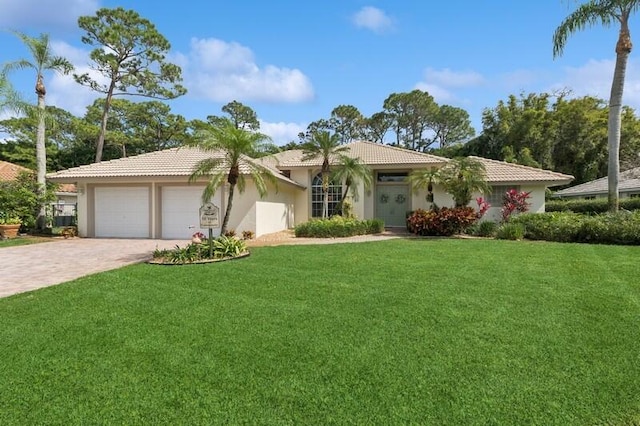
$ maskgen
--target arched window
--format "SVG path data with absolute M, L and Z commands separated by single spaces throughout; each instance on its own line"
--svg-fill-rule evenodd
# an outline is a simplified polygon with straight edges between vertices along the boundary
M 322 217 L 323 205 L 322 177 L 322 173 L 318 173 L 313 179 L 312 182 L 311 193 L 312 217 L 316 218 L 318 217 Z M 331 181 L 328 190 L 328 215 L 329 217 L 339 213 L 337 209 L 342 197 L 342 186 L 339 182 Z

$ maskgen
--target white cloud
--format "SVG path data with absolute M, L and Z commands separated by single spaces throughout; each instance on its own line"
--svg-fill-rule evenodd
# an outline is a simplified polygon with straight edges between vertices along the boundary
M 418 89 L 422 91 L 427 92 L 432 96 L 437 103 L 449 103 L 456 99 L 453 93 L 443 87 L 433 84 L 421 82 L 415 85 L 415 89 Z
M 0 0 L 0 26 L 4 27 L 17 28 L 27 27 L 36 28 L 47 28 L 51 27 L 60 28 L 75 28 L 77 25 L 77 17 L 84 15 L 91 15 L 99 8 L 99 0 Z
M 424 79 L 416 84 L 415 88 L 430 93 L 438 103 L 449 103 L 467 104 L 471 101 L 467 99 L 460 99 L 454 91 L 454 89 L 471 88 L 478 87 L 484 85 L 486 81 L 482 75 L 474 71 L 454 71 L 448 68 L 439 69 L 427 68 L 424 72 Z
M 89 73 L 91 77 L 100 82 L 106 82 L 105 77 L 93 70 L 88 66 L 89 60 L 89 52 L 81 49 L 76 48 L 64 42 L 58 41 L 51 41 L 51 47 L 54 53 L 68 59 L 75 67 L 74 71 L 68 75 L 64 75 L 56 73 L 50 74 L 50 80 L 45 82 L 48 90 L 47 99 L 47 103 L 66 110 L 75 115 L 82 116 L 85 114 L 87 106 L 93 103 L 94 100 L 102 95 L 76 83 L 72 74 L 80 74 Z
M 383 10 L 370 6 L 365 6 L 353 15 L 352 19 L 356 27 L 370 30 L 377 33 L 381 33 L 394 28 L 394 22 Z
M 314 90 L 308 77 L 301 70 L 269 65 L 261 67 L 256 64 L 253 52 L 249 48 L 234 42 L 229 43 L 215 38 L 195 39 L 191 40 L 191 49 L 189 53 L 176 55 L 176 62 L 183 67 L 184 82 L 190 93 L 218 102 L 228 102 L 233 100 L 244 101 L 282 102 L 293 103 L 311 100 L 314 96 Z
M 579 67 L 568 67 L 564 68 L 564 75 L 560 81 L 552 85 L 551 90 L 571 89 L 573 96 L 594 96 L 602 99 L 608 101 L 610 93 L 615 64 L 615 59 L 592 60 Z M 624 104 L 629 105 L 636 109 L 640 109 L 640 62 L 629 60 L 627 67 L 623 98 Z
M 424 82 L 428 84 L 432 84 L 444 87 L 452 88 L 469 87 L 481 86 L 485 81 L 484 77 L 480 74 L 474 71 L 454 71 L 448 68 L 438 70 L 433 68 L 427 68 L 424 72 Z
M 305 131 L 307 127 L 307 124 L 296 123 L 274 122 L 273 123 L 260 120 L 260 132 L 270 136 L 275 144 L 280 146 L 286 144 L 291 141 L 298 141 L 298 134 Z
M 521 90 L 525 88 L 530 86 L 540 79 L 540 72 L 535 71 L 531 70 L 520 69 L 502 74 L 499 78 L 500 84 L 503 85 L 509 89 L 516 89 Z

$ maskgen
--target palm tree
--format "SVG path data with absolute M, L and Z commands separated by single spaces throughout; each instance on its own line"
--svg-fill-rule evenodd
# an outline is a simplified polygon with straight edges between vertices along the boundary
M 261 146 L 270 139 L 265 135 L 238 128 L 227 119 L 220 124 L 200 131 L 198 137 L 188 144 L 215 155 L 202 160 L 195 165 L 189 178 L 189 182 L 192 183 L 205 176 L 208 180 L 202 195 L 203 202 L 208 202 L 225 181 L 229 184 L 228 194 L 225 212 L 221 229 L 221 235 L 226 233 L 232 207 L 236 186 L 241 194 L 245 189 L 245 173 L 240 172 L 241 167 L 249 173 L 261 198 L 267 194 L 267 181 L 276 183 L 274 174 L 267 168 L 250 160 L 248 154 L 261 150 Z
M 322 159 L 321 173 L 322 177 L 323 205 L 322 217 L 325 218 L 328 216 L 328 191 L 330 182 L 331 166 L 331 161 L 334 161 L 338 156 L 338 159 L 344 156 L 344 152 L 348 151 L 349 147 L 340 145 L 340 136 L 337 133 L 331 134 L 327 131 L 314 132 L 310 137 L 310 140 L 302 145 L 303 153 L 302 161 L 307 161 L 318 158 Z
M 46 71 L 50 70 L 67 74 L 74 68 L 66 58 L 52 55 L 48 34 L 42 34 L 38 37 L 32 37 L 14 30 L 14 33 L 25 45 L 29 50 L 32 56 L 31 61 L 24 59 L 7 64 L 8 69 L 17 69 L 31 68 L 36 71 L 36 78 L 35 91 L 37 95 L 38 123 L 36 138 L 37 184 L 43 200 L 46 189 L 45 177 L 46 173 L 45 121 L 46 105 L 45 101 L 46 91 L 43 74 Z M 45 224 L 45 211 L 44 204 L 40 204 L 38 215 L 36 222 L 36 229 L 43 229 Z
M 435 168 L 431 168 L 427 169 L 423 169 L 415 170 L 409 174 L 407 180 L 415 191 L 426 188 L 427 190 L 427 201 L 433 203 L 434 199 L 433 190 L 433 185 L 439 182 L 440 177 L 439 174 L 439 170 Z
M 23 113 L 28 109 L 26 104 L 22 100 L 17 92 L 13 88 L 9 80 L 7 79 L 6 70 L 3 69 L 0 73 L 0 111 L 7 109 L 19 113 Z
M 353 199 L 357 200 L 359 195 L 357 187 L 359 182 L 362 182 L 366 190 L 373 184 L 373 175 L 369 166 L 361 162 L 359 158 L 354 158 L 345 156 L 341 156 L 340 161 L 337 168 L 333 174 L 333 178 L 339 182 L 344 182 L 345 186 L 341 199 L 339 208 L 343 215 L 343 204 L 351 188 Z
M 558 26 L 553 36 L 553 51 L 554 57 L 560 56 L 564 50 L 568 37 L 579 30 L 599 24 L 607 27 L 615 23 L 619 23 L 620 27 L 616 48 L 616 61 L 609 101 L 608 134 L 609 159 L 608 164 L 608 190 L 609 210 L 613 212 L 617 211 L 619 206 L 619 158 L 623 91 L 628 58 L 632 48 L 632 44 L 628 25 L 630 15 L 640 7 L 640 0 L 591 0 L 581 5 Z
M 441 168 L 438 173 L 438 179 L 440 184 L 444 187 L 445 191 L 452 195 L 456 207 L 464 207 L 468 205 L 472 198 L 473 192 L 480 192 L 485 194 L 491 192 L 491 188 L 486 181 L 486 171 L 483 163 L 473 158 L 467 157 L 461 157 L 449 161 L 446 165 Z

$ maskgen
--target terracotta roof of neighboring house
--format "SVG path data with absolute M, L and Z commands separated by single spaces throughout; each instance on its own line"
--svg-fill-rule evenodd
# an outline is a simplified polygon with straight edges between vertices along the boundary
M 180 147 L 165 150 L 152 152 L 135 156 L 81 166 L 48 174 L 47 178 L 53 181 L 68 182 L 79 179 L 92 178 L 127 177 L 156 177 L 165 176 L 186 177 L 190 176 L 194 167 L 199 161 L 209 158 L 223 158 L 222 152 L 217 153 L 207 152 L 194 148 Z M 244 157 L 241 161 L 240 168 L 240 173 L 249 174 L 249 168 L 247 164 L 256 161 L 248 157 Z M 280 180 L 299 187 L 303 186 L 281 175 L 277 170 L 273 170 L 275 176 Z
M 568 188 L 556 192 L 555 196 L 580 196 L 606 194 L 608 193 L 608 178 L 607 176 Z M 621 172 L 619 176 L 619 192 L 627 192 L 640 191 L 640 167 Z
M 65 183 L 61 183 L 63 184 L 59 184 L 58 191 L 57 189 L 56 193 L 64 193 L 68 194 L 77 193 L 77 189 L 75 184 Z
M 343 145 L 350 149 L 342 154 L 354 158 L 359 158 L 364 164 L 371 165 L 394 165 L 398 164 L 407 165 L 435 165 L 447 163 L 448 159 L 446 158 L 409 150 L 397 147 L 364 141 L 358 141 Z M 316 158 L 306 161 L 301 161 L 304 155 L 302 150 L 298 149 L 296 150 L 291 150 L 265 157 L 261 161 L 265 164 L 275 165 L 279 169 L 320 166 L 322 163 L 322 158 Z
M 543 182 L 547 183 L 551 186 L 566 184 L 574 180 L 573 176 L 555 172 L 548 170 L 495 160 L 472 156 L 471 158 L 478 160 L 484 164 L 486 169 L 487 179 L 488 183 L 528 182 Z
M 0 160 L 0 181 L 11 181 L 16 179 L 21 172 L 31 172 L 31 170 L 16 164 Z

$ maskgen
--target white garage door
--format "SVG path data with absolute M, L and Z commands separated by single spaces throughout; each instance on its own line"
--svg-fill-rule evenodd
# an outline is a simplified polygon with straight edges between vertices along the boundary
M 149 238 L 149 188 L 145 187 L 96 187 L 95 192 L 95 237 L 138 238 Z
M 162 239 L 190 239 L 193 234 L 198 231 L 208 235 L 208 229 L 200 229 L 199 224 L 199 210 L 202 204 L 201 199 L 203 187 L 197 187 L 189 186 L 185 187 L 169 186 L 162 187 Z M 219 191 L 214 197 L 212 201 L 216 206 L 221 207 Z M 219 235 L 220 229 L 214 229 L 214 236 Z M 220 211 L 220 217 L 222 218 L 224 212 Z

